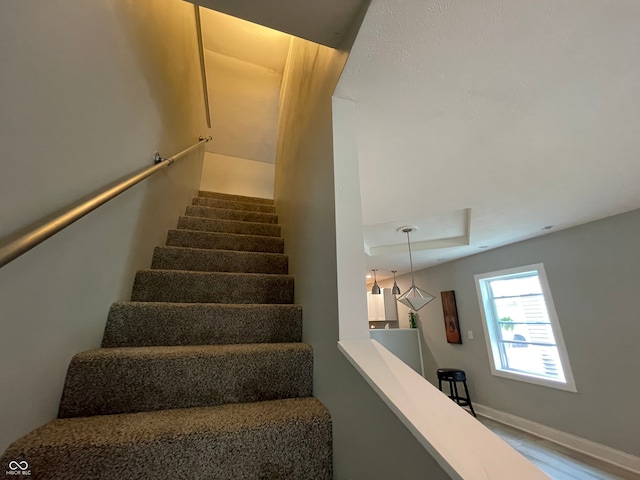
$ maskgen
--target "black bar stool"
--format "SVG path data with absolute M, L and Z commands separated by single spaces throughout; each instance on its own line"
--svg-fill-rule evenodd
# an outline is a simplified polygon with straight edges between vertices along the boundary
M 464 371 L 459 369 L 445 368 L 437 370 L 438 381 L 439 385 L 439 390 L 442 391 L 442 382 L 445 381 L 449 383 L 449 397 L 461 406 L 468 406 L 470 409 L 473 416 L 476 417 L 472 404 L 466 382 L 466 375 Z M 457 382 L 461 382 L 464 388 L 466 397 L 459 396 L 457 385 Z

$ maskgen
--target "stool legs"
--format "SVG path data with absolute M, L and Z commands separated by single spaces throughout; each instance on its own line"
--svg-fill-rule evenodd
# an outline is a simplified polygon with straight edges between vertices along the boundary
M 470 396 L 467 385 L 466 380 L 459 380 L 463 385 L 466 397 L 460 397 L 457 387 L 457 381 L 453 379 L 446 379 L 449 385 L 449 398 L 456 402 L 459 406 L 469 406 L 472 415 L 476 418 L 476 415 L 471 401 Z M 442 390 L 442 379 L 438 377 L 438 387 L 441 392 Z
M 452 393 L 454 401 L 459 405 L 461 404 L 460 401 L 461 399 L 458 393 L 457 387 L 457 383 L 455 381 L 450 383 L 454 384 L 453 385 L 453 388 Z
M 463 384 L 465 390 L 466 398 L 467 403 L 470 408 L 471 412 L 474 417 L 476 417 L 476 416 L 470 397 L 467 386 L 466 381 L 464 381 Z

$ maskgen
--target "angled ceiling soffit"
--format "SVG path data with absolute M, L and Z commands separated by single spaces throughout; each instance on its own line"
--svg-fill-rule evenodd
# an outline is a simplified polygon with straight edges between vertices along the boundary
M 469 246 L 470 240 L 471 208 L 467 208 L 459 210 L 433 215 L 428 217 L 409 219 L 364 227 L 364 251 L 369 256 L 376 256 L 389 255 L 407 252 L 406 234 L 396 232 L 400 227 L 409 225 L 417 227 L 417 231 L 411 234 L 411 248 L 413 252 L 463 246 Z M 394 236 L 390 236 L 389 232 L 393 232 Z

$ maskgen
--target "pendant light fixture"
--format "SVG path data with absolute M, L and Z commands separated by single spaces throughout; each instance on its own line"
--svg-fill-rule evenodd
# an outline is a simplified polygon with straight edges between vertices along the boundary
M 393 269 L 392 274 L 393 272 L 394 282 L 392 292 L 393 295 L 400 295 L 401 292 L 397 284 L 396 279 L 396 275 L 397 271 Z
M 406 233 L 408 246 L 412 283 L 411 287 L 403 294 L 397 298 L 397 301 L 401 302 L 416 312 L 432 301 L 435 297 L 429 293 L 415 286 L 414 271 L 413 273 L 412 255 L 410 241 L 410 233 L 416 230 L 416 228 L 408 226 L 406 227 L 402 227 L 397 230 L 399 232 Z
M 378 284 L 377 283 L 376 274 L 377 270 L 375 269 L 371 271 L 375 272 L 374 273 L 374 283 L 371 292 L 373 294 L 381 294 L 381 290 Z

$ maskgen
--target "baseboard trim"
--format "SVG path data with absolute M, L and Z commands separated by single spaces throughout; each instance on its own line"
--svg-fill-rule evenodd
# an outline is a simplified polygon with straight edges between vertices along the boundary
M 490 419 L 531 434 L 540 437 L 578 452 L 627 470 L 636 474 L 640 474 L 640 457 L 635 456 L 580 437 L 557 430 L 535 422 L 516 416 L 474 402 L 474 408 L 477 414 Z

